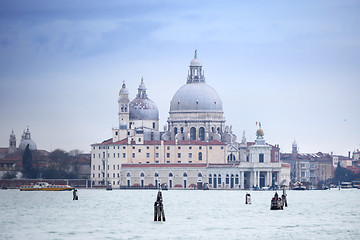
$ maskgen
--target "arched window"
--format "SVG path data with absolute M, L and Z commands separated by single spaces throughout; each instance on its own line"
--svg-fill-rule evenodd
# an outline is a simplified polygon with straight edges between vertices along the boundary
M 187 173 L 183 173 L 183 177 L 187 177 Z
M 121 112 L 124 112 L 124 105 L 122 103 L 121 108 Z
M 141 177 L 145 177 L 144 173 L 142 172 L 140 176 Z
M 154 175 L 156 177 L 158 177 L 159 175 L 156 171 Z
M 198 156 L 198 160 L 202 160 L 202 152 L 199 152 Z
M 128 171 L 127 176 L 127 177 L 131 177 L 131 175 Z
M 205 129 L 202 127 L 200 127 L 199 130 L 199 138 L 201 141 L 205 141 Z
M 182 126 L 180 129 L 181 134 L 182 133 L 184 133 L 184 128 Z
M 190 132 L 190 140 L 196 140 L 196 128 L 195 127 L 191 127 Z
M 212 184 L 212 176 L 213 175 L 209 174 L 209 184 Z
M 229 184 L 229 174 L 226 174 L 226 184 Z
M 199 171 L 198 176 L 198 177 L 202 177 L 202 175 Z
M 171 171 L 169 174 L 169 177 L 173 177 L 173 173 Z
M 228 155 L 227 160 L 230 161 L 236 161 L 236 159 L 235 155 L 233 155 L 232 153 Z
M 174 127 L 174 136 L 176 136 L 177 132 L 177 127 Z

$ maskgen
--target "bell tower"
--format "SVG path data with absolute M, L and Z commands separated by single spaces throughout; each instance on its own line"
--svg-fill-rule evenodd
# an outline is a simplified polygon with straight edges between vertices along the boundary
M 16 137 L 13 130 L 12 131 L 11 135 L 10 133 L 9 144 L 9 153 L 14 153 L 16 150 Z
M 202 69 L 202 65 L 200 61 L 198 60 L 197 55 L 197 50 L 195 50 L 195 53 L 194 58 L 191 62 L 189 67 L 190 67 L 188 74 L 187 83 L 205 82 L 204 72 Z
M 128 89 L 126 87 L 125 81 L 123 81 L 122 87 L 119 93 L 118 103 L 119 105 L 119 114 L 118 112 L 119 120 L 119 128 L 121 129 L 125 127 L 125 125 L 127 129 L 129 125 L 129 95 Z

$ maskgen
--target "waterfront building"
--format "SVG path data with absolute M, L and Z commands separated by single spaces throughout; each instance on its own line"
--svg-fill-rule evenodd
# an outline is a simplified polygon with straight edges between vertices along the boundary
M 206 184 L 211 188 L 227 188 L 241 189 L 253 187 L 263 187 L 275 185 L 287 185 L 289 181 L 289 165 L 280 163 L 279 145 L 274 146 L 265 142 L 263 130 L 260 123 L 255 142 L 247 142 L 244 131 L 241 143 L 236 142 L 237 137 L 232 131 L 232 127 L 225 124 L 221 99 L 213 88 L 206 84 L 203 68 L 196 54 L 190 63 L 186 84 L 177 91 L 170 102 L 170 109 L 166 127 L 163 131 L 159 131 L 159 114 L 155 103 L 149 99 L 143 78 L 141 80 L 135 100 L 130 101 L 129 93 L 124 82 L 119 93 L 118 104 L 119 127 L 112 129 L 112 138 L 91 145 L 91 177 L 93 186 L 111 184 L 115 187 L 142 187 L 157 186 L 158 182 L 165 183 L 171 188 L 199 188 Z

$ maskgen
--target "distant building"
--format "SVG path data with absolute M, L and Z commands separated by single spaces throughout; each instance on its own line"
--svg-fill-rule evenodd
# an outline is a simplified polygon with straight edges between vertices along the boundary
M 112 138 L 91 145 L 91 177 L 93 185 L 105 185 L 110 183 L 115 187 L 156 186 L 158 182 L 165 183 L 170 187 L 188 188 L 200 187 L 206 184 L 211 188 L 232 188 L 239 189 L 277 185 L 288 185 L 289 165 L 280 163 L 279 145 L 272 146 L 266 143 L 261 125 L 257 131 L 257 139 L 252 143 L 247 142 L 244 133 L 241 143 L 237 142 L 231 126 L 226 126 L 221 100 L 215 90 L 205 83 L 204 71 L 195 51 L 195 57 L 190 63 L 187 81 L 175 94 L 170 103 L 170 109 L 167 127 L 161 132 L 159 128 L 159 114 L 155 103 L 149 99 L 146 87 L 142 78 L 136 97 L 131 102 L 124 82 L 118 97 L 119 111 L 119 127 L 112 129 Z

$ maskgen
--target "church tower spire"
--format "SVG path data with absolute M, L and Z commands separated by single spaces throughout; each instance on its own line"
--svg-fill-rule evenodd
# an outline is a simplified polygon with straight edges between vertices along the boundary
M 189 68 L 187 82 L 188 83 L 205 82 L 204 72 L 202 69 L 202 65 L 200 61 L 198 60 L 197 55 L 197 50 L 195 50 L 194 58 L 191 62 Z

